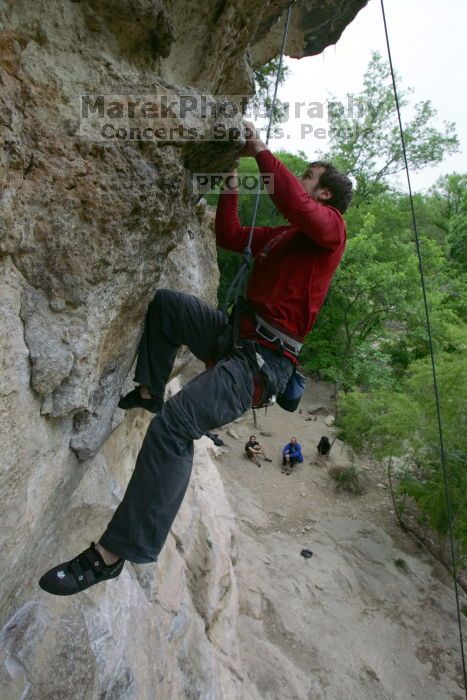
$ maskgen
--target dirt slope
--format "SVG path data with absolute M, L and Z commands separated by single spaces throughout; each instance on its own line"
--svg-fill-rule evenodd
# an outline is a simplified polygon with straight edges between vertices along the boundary
M 242 611 L 240 629 L 243 660 L 249 676 L 263 699 L 360 700 L 419 698 L 419 700 L 464 699 L 461 681 L 459 641 L 455 615 L 453 585 L 444 569 L 397 526 L 384 482 L 384 474 L 377 464 L 356 462 L 367 473 L 368 491 L 362 497 L 336 493 L 328 472 L 332 465 L 350 465 L 352 457 L 347 447 L 338 441 L 333 445 L 329 459 L 317 459 L 316 446 L 321 435 L 334 436 L 334 428 L 325 426 L 325 413 L 334 411 L 328 386 L 314 384 L 309 387 L 302 403 L 302 414 L 289 414 L 276 407 L 258 414 L 258 428 L 254 428 L 251 413 L 219 432 L 225 444 L 217 460 L 239 527 L 239 552 L 236 567 Z M 305 459 L 288 477 L 281 473 L 281 448 L 294 434 L 302 445 Z M 273 463 L 264 462 L 260 469 L 242 456 L 244 444 L 252 433 L 262 442 Z M 323 405 L 323 415 L 310 416 L 308 410 L 310 406 Z M 312 550 L 313 556 L 306 560 L 299 554 L 303 547 Z

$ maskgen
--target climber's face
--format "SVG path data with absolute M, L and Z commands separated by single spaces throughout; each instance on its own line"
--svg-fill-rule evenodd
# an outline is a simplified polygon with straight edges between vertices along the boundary
M 320 184 L 321 175 L 325 172 L 326 168 L 323 166 L 310 164 L 300 178 L 300 180 L 302 185 L 312 199 L 323 203 L 332 196 L 330 191 L 326 188 L 323 188 Z

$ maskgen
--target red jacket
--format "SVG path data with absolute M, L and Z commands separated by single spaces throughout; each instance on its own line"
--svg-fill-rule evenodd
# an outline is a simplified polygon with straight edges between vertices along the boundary
M 310 197 L 298 179 L 267 149 L 257 154 L 256 158 L 261 174 L 273 173 L 273 194 L 270 195 L 279 212 L 290 222 L 290 226 L 268 227 L 255 227 L 252 242 L 254 265 L 249 281 L 247 293 L 248 299 L 259 315 L 301 341 L 313 327 L 334 273 L 342 257 L 346 241 L 346 228 L 342 215 L 333 207 L 320 204 Z M 219 246 L 231 251 L 242 253 L 248 241 L 250 226 L 241 226 L 237 213 L 238 195 L 233 193 L 221 192 L 216 213 L 216 239 Z M 252 322 L 246 319 L 241 326 L 241 337 L 256 338 Z M 266 341 L 261 341 L 265 346 L 274 347 Z

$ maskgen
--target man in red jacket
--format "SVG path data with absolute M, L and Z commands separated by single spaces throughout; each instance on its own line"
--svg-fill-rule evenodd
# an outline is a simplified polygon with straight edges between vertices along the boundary
M 255 262 L 248 286 L 248 300 L 257 314 L 302 343 L 305 337 L 313 327 L 334 273 L 343 255 L 346 239 L 346 229 L 342 214 L 347 208 L 352 196 L 352 185 L 349 179 L 329 164 L 321 162 L 311 163 L 299 180 L 269 151 L 259 138 L 252 138 L 240 155 L 255 156 L 261 174 L 272 174 L 272 199 L 278 210 L 292 225 L 279 227 L 255 227 L 252 248 Z M 237 194 L 221 193 L 216 214 L 216 236 L 218 245 L 229 250 L 241 253 L 248 241 L 249 227 L 240 226 L 237 211 Z M 248 317 L 242 324 L 242 337 L 257 339 L 255 326 Z M 262 339 L 258 342 L 277 350 L 275 344 Z M 285 355 L 296 362 L 296 355 L 286 351 Z
M 239 156 L 255 156 L 261 173 L 272 174 L 273 190 L 270 195 L 277 208 L 291 224 L 277 227 L 255 227 L 252 245 L 254 264 L 247 291 L 251 312 L 241 319 L 240 332 L 243 348 L 229 348 L 219 357 L 219 343 L 229 325 L 226 315 L 193 296 L 170 290 L 158 290 L 148 309 L 135 372 L 136 388 L 120 400 L 119 406 L 124 409 L 142 407 L 156 414 L 149 426 L 125 495 L 99 541 L 73 559 L 52 568 L 40 580 L 40 586 L 50 594 L 70 595 L 119 575 L 126 559 L 136 563 L 156 562 L 184 497 L 191 475 L 194 439 L 239 417 L 252 406 L 254 365 L 251 350 L 272 380 L 271 394 L 280 395 L 284 390 L 296 364 L 303 339 L 313 326 L 345 247 L 346 231 L 342 216 L 352 197 L 351 181 L 326 162 L 311 163 L 299 180 L 267 149 L 252 124 L 248 124 L 247 142 Z M 234 189 L 221 192 L 216 217 L 216 237 L 218 245 L 242 253 L 248 240 L 249 228 L 241 226 L 237 213 L 237 193 Z M 218 357 L 217 363 L 187 383 L 183 389 L 164 403 L 164 391 L 180 345 L 186 345 L 196 357 L 206 362 Z

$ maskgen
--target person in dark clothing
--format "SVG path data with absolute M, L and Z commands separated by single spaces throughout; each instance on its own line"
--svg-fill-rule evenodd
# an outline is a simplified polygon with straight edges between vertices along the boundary
M 257 441 L 255 436 L 253 434 L 245 445 L 245 451 L 247 458 L 251 459 L 258 467 L 261 467 L 259 456 L 262 456 L 265 461 L 272 462 L 265 454 L 262 445 Z
M 297 441 L 296 437 L 292 437 L 289 443 L 285 445 L 282 451 L 283 457 L 283 466 L 282 473 L 290 474 L 295 464 L 303 462 L 303 457 L 300 444 Z
M 318 449 L 319 454 L 324 456 L 328 454 L 330 450 L 332 445 L 329 440 L 330 439 L 326 436 L 322 436 L 317 446 L 317 451 Z
M 40 580 L 40 586 L 49 593 L 63 596 L 77 593 L 93 585 L 118 576 L 126 560 L 137 563 L 156 562 L 182 502 L 190 479 L 193 457 L 193 441 L 207 432 L 233 421 L 251 407 L 254 385 L 251 343 L 274 381 L 274 394 L 281 395 L 297 362 L 300 343 L 313 326 L 334 272 L 343 254 L 346 238 L 345 225 L 342 215 L 351 199 L 351 182 L 330 165 L 320 162 L 311 163 L 301 178 L 297 178 L 269 151 L 252 125 L 248 125 L 247 143 L 239 155 L 256 157 L 260 172 L 273 174 L 274 191 L 269 194 L 277 207 L 291 225 L 255 228 L 252 247 L 254 264 L 247 291 L 248 300 L 260 320 L 257 325 L 250 316 L 242 318 L 240 326 L 241 348 L 232 348 L 218 360 L 218 345 L 229 323 L 225 314 L 193 296 L 168 289 L 158 290 L 148 309 L 136 367 L 136 388 L 120 400 L 119 406 L 125 410 L 140 406 L 156 414 L 149 426 L 124 497 L 100 539 L 73 559 L 52 568 Z M 218 245 L 237 252 L 244 251 L 250 228 L 240 225 L 237 212 L 237 194 L 234 188 L 221 192 L 216 217 L 216 237 Z M 195 356 L 204 362 L 218 361 L 189 382 L 176 394 L 164 403 L 164 393 L 178 349 L 185 344 Z M 289 342 L 280 348 L 257 329 L 267 323 Z

